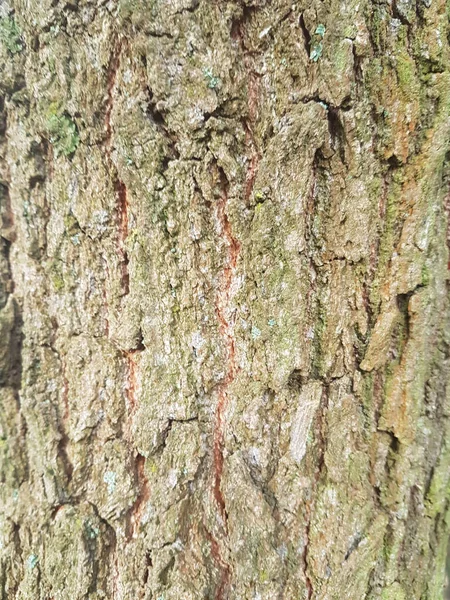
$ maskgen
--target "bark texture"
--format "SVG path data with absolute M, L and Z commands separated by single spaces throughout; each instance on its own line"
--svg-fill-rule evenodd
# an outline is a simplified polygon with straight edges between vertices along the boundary
M 2 599 L 41 600 L 247 600 L 296 599 L 439 600 L 442 595 L 449 517 L 450 439 L 448 261 L 450 85 L 449 7 L 441 0 L 1 0 L 0 5 L 0 191 L 2 223 L 0 265 L 0 587 Z

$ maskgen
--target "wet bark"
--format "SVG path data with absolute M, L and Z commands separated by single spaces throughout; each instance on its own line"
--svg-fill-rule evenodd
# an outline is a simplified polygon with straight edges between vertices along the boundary
M 2 599 L 298 599 L 436 600 L 442 598 L 449 523 L 450 471 L 449 325 L 450 103 L 449 9 L 442 0 L 287 1 L 283 0 L 4 0 L 0 6 L 0 202 L 2 222 L 0 264 L 0 588 Z

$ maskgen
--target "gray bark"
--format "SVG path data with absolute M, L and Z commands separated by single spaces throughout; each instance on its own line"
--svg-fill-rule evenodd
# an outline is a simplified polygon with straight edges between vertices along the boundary
M 2 599 L 83 600 L 299 599 L 436 600 L 442 598 L 449 521 L 450 445 L 448 257 L 450 100 L 449 9 L 443 0 L 288 0 L 3 0 L 0 4 L 0 203 L 2 220 L 0 266 L 0 587 Z

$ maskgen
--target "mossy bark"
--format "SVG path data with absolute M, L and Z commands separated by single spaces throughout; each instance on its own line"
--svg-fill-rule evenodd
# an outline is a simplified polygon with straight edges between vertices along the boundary
M 6 0 L 0 4 L 0 191 L 2 223 L 0 265 L 0 587 L 2 599 L 51 600 L 329 599 L 440 600 L 450 519 L 450 315 L 448 293 L 450 182 L 450 86 L 449 7 L 441 0 Z

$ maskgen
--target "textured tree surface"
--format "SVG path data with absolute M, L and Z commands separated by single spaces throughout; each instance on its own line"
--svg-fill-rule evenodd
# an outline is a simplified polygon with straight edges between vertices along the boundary
M 1 0 L 0 5 L 0 195 L 2 223 L 0 263 L 0 581 L 1 599 L 42 600 L 215 600 L 324 599 L 441 600 L 450 516 L 450 313 L 447 290 L 449 253 L 450 107 L 449 6 L 439 0 Z

